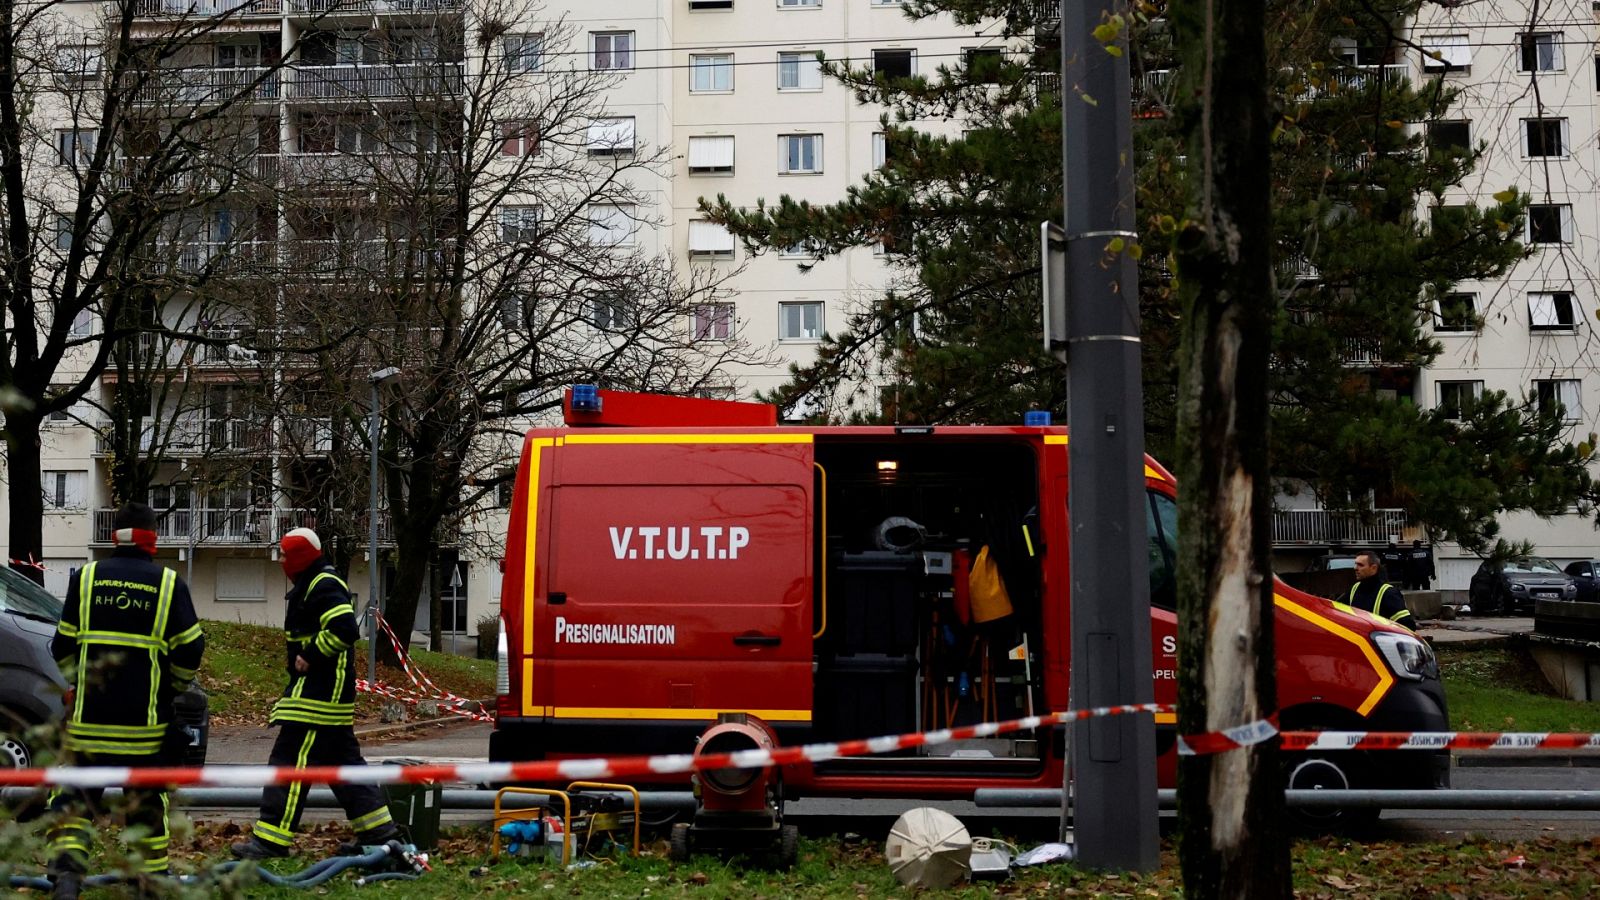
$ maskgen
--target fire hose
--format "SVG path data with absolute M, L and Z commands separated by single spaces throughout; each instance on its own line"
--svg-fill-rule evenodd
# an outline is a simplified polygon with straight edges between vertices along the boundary
M 281 875 L 247 862 L 231 861 L 217 865 L 207 873 L 175 876 L 143 876 L 157 881 L 186 886 L 210 883 L 243 867 L 254 867 L 254 874 L 267 884 L 276 887 L 314 888 L 347 871 L 363 868 L 371 873 L 357 879 L 357 885 L 390 880 L 414 880 L 430 869 L 427 854 L 418 852 L 414 846 L 391 840 L 386 844 L 367 847 L 360 854 L 335 856 L 321 860 L 296 873 Z M 83 878 L 83 887 L 99 887 L 138 882 L 141 877 L 122 874 L 101 874 Z M 54 885 L 49 877 L 10 875 L 9 887 L 49 891 Z

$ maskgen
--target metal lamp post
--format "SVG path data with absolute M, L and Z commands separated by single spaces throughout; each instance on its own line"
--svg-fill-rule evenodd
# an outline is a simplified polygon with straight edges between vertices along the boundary
M 381 424 L 380 409 L 380 391 L 382 386 L 398 378 L 401 373 L 397 367 L 388 367 L 369 374 L 371 401 L 369 421 L 370 465 L 369 514 L 369 588 L 368 617 L 370 622 L 368 664 L 367 671 L 369 684 L 376 682 L 376 651 L 378 630 L 377 617 L 382 612 L 382 573 L 378 555 L 378 517 L 379 471 L 378 448 Z

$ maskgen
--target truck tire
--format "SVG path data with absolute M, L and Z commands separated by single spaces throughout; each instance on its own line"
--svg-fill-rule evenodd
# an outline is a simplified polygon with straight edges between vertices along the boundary
M 1285 754 L 1286 788 L 1301 790 L 1333 790 L 1358 789 L 1368 786 L 1365 755 L 1357 752 Z M 1369 827 L 1378 819 L 1382 809 L 1365 807 L 1334 808 L 1334 809 L 1290 807 L 1288 813 L 1291 822 L 1302 831 L 1320 835 L 1349 832 Z
M 674 862 L 685 862 L 689 859 L 690 851 L 690 838 L 691 826 L 687 823 L 677 823 L 672 826 L 669 841 L 669 859 Z
M 780 829 L 779 845 L 777 857 L 778 869 L 783 870 L 791 870 L 798 860 L 799 831 L 796 825 L 783 825 Z

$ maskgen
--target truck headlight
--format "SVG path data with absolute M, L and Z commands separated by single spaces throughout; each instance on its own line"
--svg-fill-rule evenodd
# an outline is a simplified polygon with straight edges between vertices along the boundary
M 1396 676 L 1410 680 L 1421 680 L 1425 670 L 1434 659 L 1433 651 L 1427 643 L 1413 636 L 1389 632 L 1372 633 L 1371 639 Z

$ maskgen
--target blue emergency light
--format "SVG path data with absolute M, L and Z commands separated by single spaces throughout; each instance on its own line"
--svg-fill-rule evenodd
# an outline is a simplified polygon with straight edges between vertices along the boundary
M 1050 411 L 1046 410 L 1032 410 L 1024 412 L 1024 426 L 1036 427 L 1050 426 L 1052 423 L 1052 415 Z
M 602 402 L 596 385 L 588 384 L 575 384 L 571 390 L 571 409 L 575 411 L 599 413 L 602 408 Z

